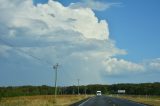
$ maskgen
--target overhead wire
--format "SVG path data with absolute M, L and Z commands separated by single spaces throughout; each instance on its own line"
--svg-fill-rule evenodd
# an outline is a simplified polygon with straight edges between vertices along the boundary
M 1 38 L 0 37 L 0 41 L 1 41 L 6 45 L 13 48 L 17 51 L 29 56 L 41 62 L 44 62 L 49 65 L 53 65 L 51 63 L 46 60 L 44 60 L 38 57 L 28 53 L 29 52 L 26 52 L 18 48 L 12 44 L 8 42 Z
M 14 45 L 8 42 L 1 38 L 0 37 L 0 41 L 1 41 L 6 45 L 10 47 L 14 48 L 14 50 L 15 50 L 26 55 L 31 57 L 39 61 L 39 62 L 43 62 L 44 64 L 44 61 L 47 65 L 52 66 L 53 69 L 53 64 L 49 62 L 46 60 L 44 60 L 38 57 L 28 53 L 29 52 L 26 52 L 18 48 Z M 69 83 L 70 81 L 73 85 L 76 84 L 72 82 L 74 82 L 70 74 L 68 74 L 64 69 L 63 72 L 60 73 L 64 74 L 62 76 L 68 75 L 67 79 L 68 78 L 69 78 L 67 82 L 66 80 L 65 82 Z M 63 82 L 62 79 L 59 79 L 60 83 L 62 81 L 64 84 L 64 80 Z

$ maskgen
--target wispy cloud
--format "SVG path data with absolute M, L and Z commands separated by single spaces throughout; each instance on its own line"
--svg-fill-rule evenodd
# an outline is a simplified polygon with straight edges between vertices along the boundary
M 82 2 L 79 2 L 71 4 L 70 7 L 75 8 L 91 8 L 91 9 L 99 11 L 103 11 L 112 7 L 119 6 L 123 5 L 122 4 L 122 3 L 117 2 L 113 3 L 115 2 L 104 2 L 97 0 L 82 0 Z

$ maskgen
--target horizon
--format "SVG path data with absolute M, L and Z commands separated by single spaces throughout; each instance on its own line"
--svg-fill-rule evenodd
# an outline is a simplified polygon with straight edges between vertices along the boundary
M 83 84 L 78 86 L 85 86 L 99 85 L 104 85 L 102 86 L 106 85 L 108 86 L 115 85 L 122 85 L 120 84 L 124 85 L 122 84 L 127 85 L 127 84 L 131 85 L 129 84 L 134 85 L 147 84 L 151 84 L 160 83 L 160 82 L 148 82 L 144 83 L 122 83 L 108 84 L 91 84 L 83 85 Z M 25 87 L 29 86 L 36 87 L 45 86 L 50 87 L 54 87 L 54 85 L 17 85 L 13 86 L 0 86 L 1 87 Z M 59 86 L 56 87 L 68 87 L 77 86 L 79 85 L 61 85 Z

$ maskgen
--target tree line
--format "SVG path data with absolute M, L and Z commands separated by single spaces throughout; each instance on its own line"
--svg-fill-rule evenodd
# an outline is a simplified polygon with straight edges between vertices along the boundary
M 157 82 L 153 83 L 147 83 L 133 84 L 127 83 L 121 84 L 103 85 L 98 84 L 88 85 L 80 85 L 79 88 L 79 93 L 82 94 L 96 94 L 96 91 L 99 90 L 104 94 L 115 94 L 119 93 L 116 91 L 120 90 L 124 90 L 126 91 L 125 94 L 136 95 L 160 95 L 160 82 Z M 16 86 L 0 87 L 0 97 L 6 97 L 23 96 L 42 95 L 53 95 L 54 93 L 55 88 L 50 86 L 43 85 L 41 86 Z M 63 86 L 59 87 L 58 88 L 57 93 L 60 95 L 67 95 L 74 94 L 72 95 L 78 94 L 78 86 Z

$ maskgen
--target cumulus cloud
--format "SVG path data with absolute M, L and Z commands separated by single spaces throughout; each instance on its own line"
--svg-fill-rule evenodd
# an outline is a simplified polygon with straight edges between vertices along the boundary
M 108 73 L 109 74 L 117 74 L 122 73 L 125 74 L 123 73 L 133 72 L 137 72 L 144 71 L 144 66 L 142 64 L 138 64 L 128 61 L 122 59 L 112 58 L 108 58 L 110 59 L 106 59 L 103 63 L 106 69 L 105 69 Z
M 109 54 L 106 56 L 111 56 L 117 54 L 125 54 L 125 51 L 119 49 L 115 47 L 111 40 L 109 40 L 109 31 L 107 22 L 104 20 L 98 20 L 93 11 L 90 8 L 73 9 L 69 7 L 65 7 L 58 2 L 52 1 L 50 0 L 48 4 L 40 5 L 39 4 L 36 8 L 31 2 L 31 0 L 21 2 L 18 0 L 10 2 L 1 0 L 6 4 L 10 4 L 12 6 L 6 7 L 1 7 L 1 14 L 0 18 L 1 18 L 0 22 L 1 24 L 0 28 L 1 38 L 7 40 L 17 46 L 25 47 L 38 46 L 36 47 L 43 46 L 53 46 L 57 49 L 62 50 L 60 51 L 77 52 L 84 52 L 95 51 L 94 54 L 98 53 L 97 52 Z

